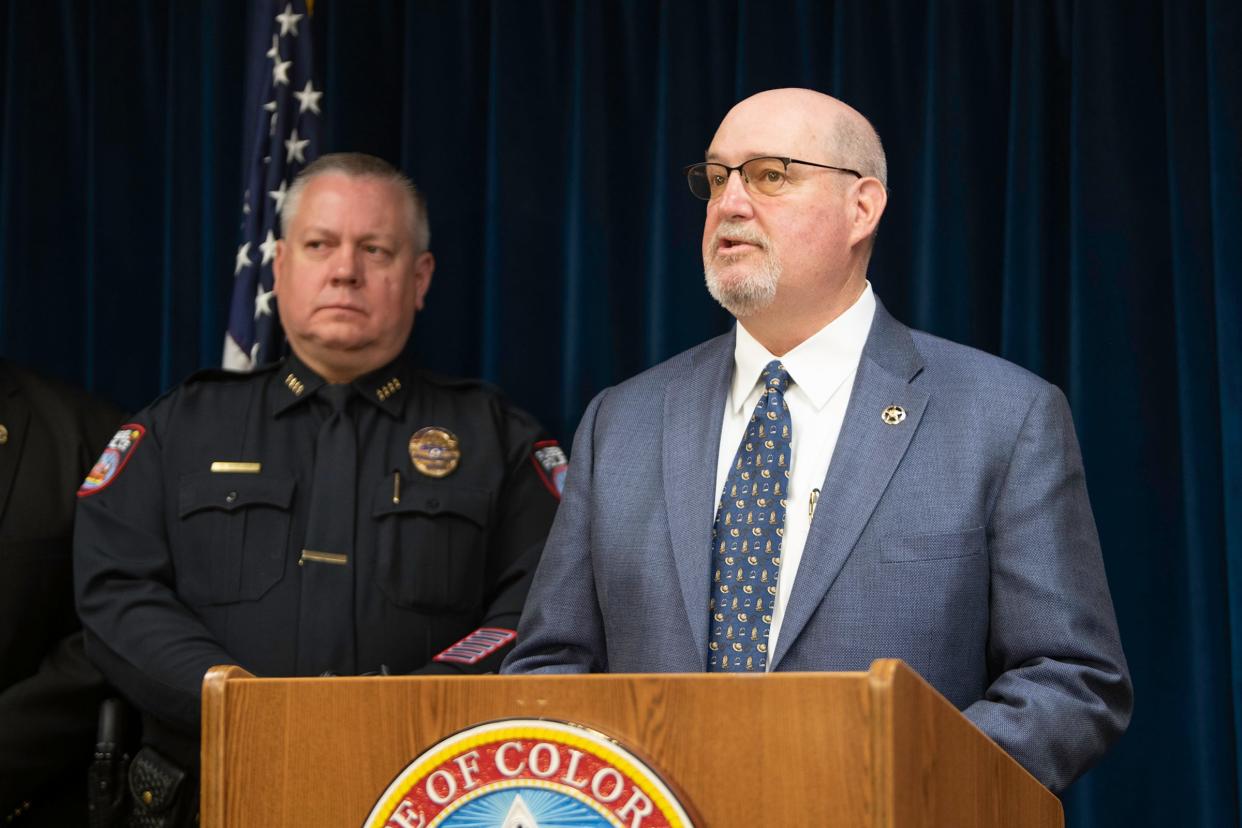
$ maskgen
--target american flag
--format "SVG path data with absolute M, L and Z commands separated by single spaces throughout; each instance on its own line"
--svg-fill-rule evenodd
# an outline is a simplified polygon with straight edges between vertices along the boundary
M 289 185 L 298 172 L 317 156 L 323 93 L 314 87 L 313 76 L 310 19 L 307 0 L 269 0 L 253 3 L 250 29 L 247 112 L 250 117 L 245 159 L 246 176 L 242 210 L 241 237 L 234 264 L 234 285 L 223 355 L 224 368 L 245 371 L 282 356 L 283 337 L 274 301 L 272 263 L 280 231 L 279 212 Z

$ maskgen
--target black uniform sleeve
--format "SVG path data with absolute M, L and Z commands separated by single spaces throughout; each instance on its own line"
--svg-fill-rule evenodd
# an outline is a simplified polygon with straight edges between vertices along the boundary
M 517 624 L 559 502 L 558 477 L 563 473 L 564 455 L 559 446 L 529 414 L 498 401 L 495 416 L 506 446 L 504 481 L 496 510 L 495 524 L 491 529 L 485 576 L 487 584 L 485 603 L 478 630 L 443 651 L 416 673 L 427 674 L 469 674 L 496 673 L 515 640 Z
M 129 433 L 139 432 L 133 446 L 111 458 L 120 467 L 92 490 L 79 492 L 74 545 L 75 592 L 79 613 L 87 633 L 87 653 L 108 679 L 136 706 L 188 734 L 198 734 L 202 677 L 212 665 L 236 663 L 176 594 L 171 553 L 164 519 L 167 482 L 162 461 L 160 404 L 137 417 Z

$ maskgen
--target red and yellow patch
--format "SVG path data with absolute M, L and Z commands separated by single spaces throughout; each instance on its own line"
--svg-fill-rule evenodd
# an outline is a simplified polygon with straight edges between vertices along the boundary
M 126 424 L 119 429 L 110 441 L 82 483 L 77 493 L 80 498 L 102 490 L 114 481 L 129 460 L 145 433 L 145 428 L 137 424 Z

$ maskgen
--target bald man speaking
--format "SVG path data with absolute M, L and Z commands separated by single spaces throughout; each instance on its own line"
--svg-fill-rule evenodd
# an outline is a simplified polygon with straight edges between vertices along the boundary
M 807 89 L 765 91 L 737 104 L 721 122 L 704 161 L 685 169 L 692 193 L 707 202 L 702 251 L 708 291 L 738 319 L 733 329 L 596 396 L 586 411 L 576 436 L 566 490 L 504 671 L 521 673 L 865 670 L 876 658 L 901 658 L 1047 786 L 1061 790 L 1099 758 L 1128 725 L 1132 697 L 1070 413 L 1062 392 L 1039 377 L 993 356 L 907 328 L 888 314 L 867 281 L 868 262 L 887 199 L 885 156 L 873 126 L 845 103 Z

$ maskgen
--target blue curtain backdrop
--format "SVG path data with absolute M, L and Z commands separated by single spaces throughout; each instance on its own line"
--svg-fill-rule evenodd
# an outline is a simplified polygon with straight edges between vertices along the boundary
M 1113 753 L 1065 796 L 1070 825 L 1238 824 L 1239 691 L 1242 679 L 1242 233 L 1242 6 L 1232 0 L 964 2 L 353 2 L 318 0 L 314 24 L 318 73 L 325 90 L 323 148 L 372 151 L 402 165 L 428 193 L 439 270 L 412 346 L 420 360 L 441 371 L 488 377 L 567 440 L 585 403 L 599 390 L 726 328 L 730 320 L 703 291 L 698 248 L 704 206 L 687 193 L 679 166 L 700 159 L 721 116 L 736 99 L 769 86 L 802 85 L 839 95 L 873 119 L 889 151 L 892 192 L 870 278 L 889 308 L 905 322 L 1010 358 L 1062 386 L 1072 402 L 1138 703 L 1132 727 Z M 10 2 L 0 7 L 0 351 L 136 408 L 198 367 L 218 364 L 240 220 L 246 2 Z

